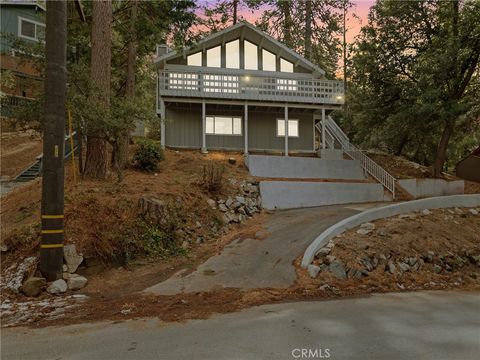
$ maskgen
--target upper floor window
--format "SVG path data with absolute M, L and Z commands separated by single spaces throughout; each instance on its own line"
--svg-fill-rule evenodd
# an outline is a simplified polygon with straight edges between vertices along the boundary
M 244 67 L 245 69 L 254 70 L 258 70 L 258 49 L 257 45 L 245 40 L 244 43 Z
M 276 71 L 276 55 L 264 49 L 262 49 L 262 62 L 263 70 L 266 71 Z
M 202 52 L 197 52 L 197 53 L 190 55 L 187 58 L 187 65 L 190 66 L 202 66 Z
M 20 37 L 35 41 L 44 40 L 45 24 L 40 23 L 20 17 L 18 19 L 18 33 Z
M 207 50 L 207 67 L 221 67 L 221 46 L 218 46 Z
M 283 72 L 293 72 L 293 63 L 290 62 L 282 58 L 280 60 L 280 71 Z
M 225 44 L 226 62 L 226 68 L 240 69 L 240 59 L 239 44 L 239 40 L 235 40 L 229 42 Z

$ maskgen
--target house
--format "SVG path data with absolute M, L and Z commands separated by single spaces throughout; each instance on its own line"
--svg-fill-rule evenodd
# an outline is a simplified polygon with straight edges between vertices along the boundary
M 241 22 L 207 37 L 192 47 L 179 52 L 171 51 L 166 45 L 158 47 L 155 62 L 157 70 L 157 113 L 161 120 L 161 143 L 163 147 L 197 149 L 205 153 L 209 150 L 227 150 L 248 152 L 274 152 L 286 155 L 293 153 L 314 153 L 318 150 L 322 128 L 319 124 L 331 110 L 340 109 L 344 102 L 343 82 L 325 79 L 325 71 L 247 22 Z
M 34 98 L 42 91 L 43 85 L 42 79 L 34 65 L 23 57 L 21 52 L 12 45 L 14 41 L 21 40 L 28 44 L 36 44 L 42 41 L 44 37 L 45 27 L 45 6 L 38 2 L 30 1 L 11 1 L 0 0 L 1 30 L 0 57 L 1 70 L 2 78 L 8 71 L 13 77 L 13 86 L 3 86 L 1 90 L 3 96 L 6 96 L 7 101 L 3 103 L 10 105 L 17 105 Z

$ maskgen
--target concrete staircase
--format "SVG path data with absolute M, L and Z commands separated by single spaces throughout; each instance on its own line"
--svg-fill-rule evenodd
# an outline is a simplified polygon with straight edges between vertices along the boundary
M 249 155 L 246 162 L 251 174 L 259 179 L 263 207 L 269 209 L 284 209 L 319 206 L 338 204 L 374 202 L 392 201 L 392 197 L 385 192 L 383 186 L 375 181 L 367 178 L 362 168 L 360 161 L 356 160 L 319 158 Z

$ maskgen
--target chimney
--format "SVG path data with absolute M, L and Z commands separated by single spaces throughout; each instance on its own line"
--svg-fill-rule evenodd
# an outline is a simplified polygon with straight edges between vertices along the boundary
M 171 50 L 168 46 L 169 45 L 163 44 L 159 44 L 161 45 L 157 45 L 156 52 L 157 57 L 163 56 L 164 55 L 172 51 Z

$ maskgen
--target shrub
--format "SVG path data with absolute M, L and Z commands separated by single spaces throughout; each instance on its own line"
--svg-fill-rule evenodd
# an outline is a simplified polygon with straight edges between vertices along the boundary
M 222 187 L 223 177 L 225 168 L 224 164 L 208 164 L 203 167 L 203 185 L 208 192 L 214 193 L 219 191 Z
M 153 171 L 157 170 L 159 162 L 164 160 L 164 153 L 157 142 L 152 140 L 144 139 L 138 142 L 138 146 L 135 152 L 134 156 L 134 160 L 137 168 L 141 170 L 148 171 Z

